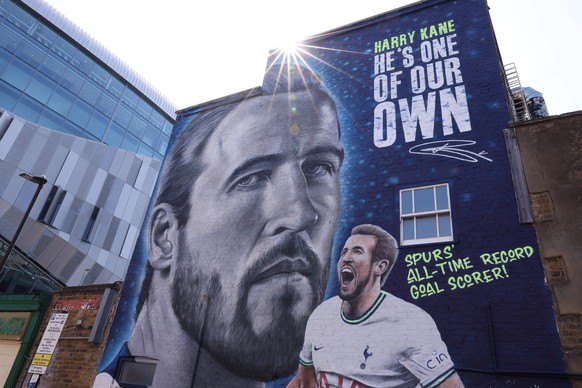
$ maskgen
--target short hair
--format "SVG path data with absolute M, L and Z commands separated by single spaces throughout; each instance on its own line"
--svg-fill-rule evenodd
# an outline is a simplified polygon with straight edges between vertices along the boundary
M 155 205 L 166 203 L 171 206 L 180 229 L 186 225 L 191 210 L 190 197 L 192 188 L 203 170 L 204 164 L 202 157 L 206 146 L 213 132 L 231 112 L 247 99 L 231 103 L 227 103 L 201 111 L 189 122 L 173 144 L 165 158 L 160 177 L 158 193 L 155 201 Z M 296 65 L 271 65 L 265 73 L 262 86 L 258 95 L 254 95 L 254 89 L 249 92 L 250 98 L 304 91 L 308 91 L 315 94 L 317 99 L 323 99 L 337 112 L 336 104 L 328 93 L 324 89 L 319 78 L 309 69 Z M 140 311 L 148 295 L 153 273 L 151 265 L 147 262 L 145 276 L 138 299 L 136 313 Z M 338 126 L 338 138 L 341 133 Z
M 372 261 L 375 262 L 385 259 L 389 261 L 389 265 L 385 272 L 382 275 L 380 285 L 383 286 L 397 259 L 398 253 L 398 246 L 395 238 L 381 227 L 370 224 L 363 224 L 355 227 L 351 230 L 351 235 L 370 235 L 376 237 L 376 244 L 373 252 L 372 253 Z
M 214 131 L 228 115 L 246 100 L 219 106 L 197 114 L 178 137 L 168 154 L 162 172 L 156 204 L 165 203 L 171 205 L 177 217 L 179 227 L 183 227 L 186 223 L 190 210 L 190 194 L 193 186 L 202 171 L 204 164 L 202 156 L 209 139 Z M 320 80 L 311 70 L 295 65 L 275 65 L 267 69 L 259 95 L 250 97 L 255 98 L 267 95 L 273 95 L 304 91 L 309 91 L 317 94 L 317 99 L 326 99 L 337 113 L 336 106 L 333 100 L 327 92 L 323 90 Z
M 154 205 L 166 203 L 171 206 L 177 219 L 179 227 L 183 227 L 187 222 L 190 210 L 190 196 L 192 188 L 202 171 L 204 164 L 202 156 L 209 139 L 216 128 L 229 113 L 235 108 L 235 104 L 227 104 L 210 110 L 204 111 L 196 115 L 179 136 L 170 150 L 165 160 L 159 185 L 159 191 Z

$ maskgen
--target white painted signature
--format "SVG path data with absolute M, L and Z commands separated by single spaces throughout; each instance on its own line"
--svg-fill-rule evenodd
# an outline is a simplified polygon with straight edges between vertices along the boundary
M 485 150 L 478 153 L 462 148 L 463 147 L 468 147 L 477 143 L 471 140 L 442 140 L 440 141 L 435 141 L 413 146 L 408 152 L 412 154 L 440 156 L 473 163 L 479 162 L 479 158 L 491 162 L 493 160 L 484 156 L 488 154 Z

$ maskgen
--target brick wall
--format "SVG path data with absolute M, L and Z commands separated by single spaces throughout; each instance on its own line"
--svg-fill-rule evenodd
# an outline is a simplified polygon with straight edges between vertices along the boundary
M 554 310 L 559 331 L 562 348 L 570 373 L 582 374 L 582 302 L 580 296 L 582 292 L 582 263 L 580 256 L 582 245 L 580 234 L 582 227 L 582 209 L 580 205 L 582 188 L 582 157 L 580 151 L 582 144 L 582 111 L 578 111 L 514 125 L 519 145 L 519 151 L 523 164 L 535 222 L 535 228 L 546 273 L 554 304 Z M 582 380 L 578 379 L 576 387 L 582 387 Z
M 41 375 L 36 387 L 80 388 L 92 386 L 103 351 L 117 304 L 122 282 L 111 284 L 91 286 L 69 287 L 53 295 L 50 306 L 44 319 L 26 363 L 18 382 L 18 387 L 25 386 L 30 380 L 33 374 L 27 373 L 32 360 L 36 352 L 52 313 L 57 312 L 67 312 L 68 316 L 45 374 Z M 90 333 L 95 323 L 106 287 L 117 291 L 111 310 L 108 315 L 103 340 L 99 343 L 93 343 L 88 341 Z

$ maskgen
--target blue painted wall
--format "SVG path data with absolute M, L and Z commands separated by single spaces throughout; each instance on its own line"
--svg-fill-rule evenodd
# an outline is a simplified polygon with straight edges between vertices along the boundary
M 298 49 L 301 56 L 320 76 L 335 98 L 341 113 L 342 141 L 347 152 L 342 179 L 344 206 L 336 240 L 334 259 L 353 226 L 363 223 L 378 224 L 400 239 L 400 214 L 399 191 L 406 188 L 445 183 L 450 185 L 454 238 L 452 242 L 401 247 L 399 259 L 384 288 L 388 291 L 423 308 L 434 318 L 467 386 L 502 386 L 507 381 L 523 385 L 536 383 L 542 386 L 569 386 L 568 381 L 526 372 L 561 372 L 565 371 L 549 292 L 544 283 L 544 276 L 533 226 L 519 223 L 503 131 L 510 119 L 502 75 L 503 69 L 485 0 L 464 1 L 426 2 L 346 27 L 310 41 Z M 413 136 L 405 139 L 403 122 L 414 126 L 415 122 L 400 113 L 401 103 L 410 106 L 419 98 L 426 108 L 431 93 L 435 93 L 434 132 L 423 136 L 419 123 Z M 457 108 L 452 133 L 446 133 L 440 98 L 442 92 L 454 94 L 457 102 L 464 101 L 458 88 L 465 88 L 467 108 Z M 422 74 L 443 64 L 455 70 L 454 82 L 433 88 L 427 85 L 422 92 Z M 374 123 L 378 107 L 387 103 L 393 103 L 395 128 L 380 127 L 385 133 L 375 136 Z M 399 82 L 385 99 L 375 96 L 374 87 L 382 76 Z M 444 57 L 436 58 L 431 50 L 435 40 L 446 48 Z M 328 288 L 329 295 L 336 295 L 333 283 Z M 388 70 L 387 53 L 394 60 Z M 280 62 L 276 52 L 270 58 Z M 439 251 L 444 259 L 435 259 Z
M 297 52 L 296 61 L 317 73 L 337 105 L 345 157 L 341 172 L 342 210 L 333 248 L 331 271 L 326 293 L 327 298 L 336 294 L 337 284 L 334 271 L 339 251 L 354 225 L 365 223 L 378 224 L 400 239 L 400 189 L 447 183 L 449 187 L 454 232 L 452 241 L 401 247 L 399 259 L 384 288 L 388 291 L 423 308 L 434 318 L 466 387 L 494 387 L 508 385 L 550 387 L 570 386 L 567 380 L 555 376 L 565 370 L 549 292 L 544 283 L 544 276 L 533 226 L 519 223 L 503 131 L 510 120 L 502 75 L 502 63 L 497 50 L 486 0 L 435 1 L 420 3 L 339 29 L 304 42 Z M 144 229 L 130 267 L 102 366 L 110 364 L 132 330 L 133 316 L 147 257 Z M 180 113 L 169 145 L 197 113 L 197 107 Z M 289 60 L 274 51 L 268 65 Z M 424 119 L 414 119 L 422 107 Z M 429 81 L 432 70 L 437 75 Z M 285 385 L 274 381 L 273 386 Z

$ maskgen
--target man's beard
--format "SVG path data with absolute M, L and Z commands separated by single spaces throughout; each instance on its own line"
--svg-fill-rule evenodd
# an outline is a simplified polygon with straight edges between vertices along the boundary
M 349 293 L 344 293 L 340 290 L 338 294 L 338 295 L 341 299 L 345 301 L 350 302 L 357 298 L 357 297 L 361 295 L 366 285 L 364 282 L 360 282 L 362 283 L 358 283 L 353 291 Z
M 354 282 L 356 282 L 356 286 L 355 286 L 353 291 L 349 293 L 343 293 L 340 285 L 338 295 L 341 299 L 347 302 L 351 302 L 352 301 L 361 295 L 369 282 L 372 275 L 368 274 L 364 279 L 360 279 L 354 278 Z M 339 283 L 341 284 L 342 278 L 341 280 L 341 274 L 337 277 L 339 277 Z
M 300 236 L 294 236 L 266 252 L 254 263 L 241 280 L 234 315 L 229 315 L 223 311 L 226 300 L 221 283 L 222 274 L 214 272 L 210 275 L 202 273 L 197 269 L 204 265 L 198 257 L 180 256 L 173 285 L 172 305 L 183 329 L 188 333 L 221 364 L 240 377 L 262 381 L 271 381 L 288 375 L 294 371 L 297 365 L 299 352 L 302 347 L 307 319 L 311 311 L 321 302 L 326 284 L 329 266 L 322 267 L 316 254 Z M 299 315 L 292 312 L 297 290 L 293 285 L 286 285 L 283 290 L 263 297 L 276 299 L 273 303 L 272 316 L 251 316 L 248 310 L 247 301 L 253 278 L 275 259 L 283 256 L 300 257 L 307 261 L 310 268 L 310 284 L 313 289 L 313 297 L 307 311 Z M 252 321 L 257 319 L 269 319 L 268 327 L 260 334 L 253 332 Z M 185 245 L 182 231 L 180 235 L 181 252 L 191 252 Z M 222 260 L 218 256 L 211 260 Z

